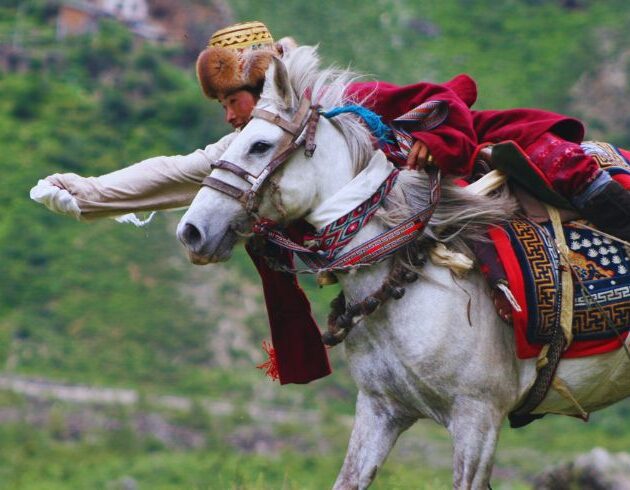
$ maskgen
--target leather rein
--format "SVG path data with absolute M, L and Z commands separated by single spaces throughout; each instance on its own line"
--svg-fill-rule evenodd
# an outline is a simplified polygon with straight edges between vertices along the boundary
M 305 145 L 305 155 L 310 158 L 316 149 L 314 138 L 320 114 L 319 106 L 312 106 L 309 97 L 302 97 L 297 110 L 292 120 L 288 121 L 278 114 L 272 113 L 263 109 L 255 108 L 252 113 L 252 117 L 265 120 L 279 127 L 285 132 L 272 159 L 258 175 L 253 174 L 238 165 L 226 160 L 220 160 L 213 164 L 210 168 L 225 170 L 237 176 L 249 185 L 249 189 L 244 190 L 217 178 L 208 175 L 202 182 L 202 186 L 206 186 L 230 196 L 243 204 L 250 215 L 255 215 L 260 204 L 261 190 L 266 182 L 275 172 L 300 146 Z

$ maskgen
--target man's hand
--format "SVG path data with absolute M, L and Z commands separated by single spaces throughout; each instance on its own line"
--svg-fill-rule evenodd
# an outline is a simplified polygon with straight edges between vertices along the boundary
M 67 190 L 58 187 L 47 180 L 39 180 L 37 185 L 32 188 L 30 192 L 31 199 L 46 206 L 49 209 L 54 212 L 71 216 L 77 219 L 81 219 L 81 211 L 75 197 L 70 194 Z
M 407 168 L 411 170 L 421 170 L 427 165 L 433 163 L 433 157 L 430 152 L 427 146 L 421 141 L 417 140 L 412 147 L 409 153 L 407 160 Z

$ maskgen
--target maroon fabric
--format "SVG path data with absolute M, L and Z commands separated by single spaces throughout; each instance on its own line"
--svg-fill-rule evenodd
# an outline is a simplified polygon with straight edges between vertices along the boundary
M 471 169 L 471 158 L 477 145 L 477 139 L 474 131 L 472 116 L 469 106 L 476 99 L 476 87 L 474 81 L 466 75 L 461 75 L 442 85 L 424 82 L 402 87 L 384 82 L 364 82 L 352 84 L 348 89 L 348 94 L 368 108 L 381 116 L 384 123 L 388 125 L 396 118 L 425 102 L 433 100 L 446 101 L 449 106 L 449 114 L 447 120 L 440 126 L 430 131 L 419 131 L 411 133 L 414 138 L 423 142 L 428 148 L 442 170 L 450 174 L 467 175 Z
M 321 334 L 311 313 L 309 301 L 297 281 L 295 275 L 271 269 L 263 257 L 255 254 L 247 247 L 248 252 L 261 276 L 266 306 L 271 330 L 272 341 L 278 361 L 279 379 L 281 384 L 294 383 L 302 384 L 329 375 L 331 371 L 326 349 L 321 339 Z
M 530 159 L 544 174 L 557 192 L 568 198 L 572 198 L 585 190 L 588 185 L 598 176 L 601 171 L 599 166 L 593 158 L 585 153 L 580 145 L 559 137 L 552 133 L 546 132 L 524 150 Z
M 534 143 L 546 133 L 552 133 L 570 142 L 580 143 L 584 136 L 584 127 L 579 120 L 547 111 L 535 109 L 522 109 L 471 111 L 470 107 L 476 102 L 477 90 L 475 82 L 468 75 L 459 75 L 444 84 L 436 84 L 424 82 L 406 86 L 399 86 L 384 82 L 365 82 L 352 84 L 348 90 L 349 94 L 382 117 L 383 121 L 387 124 L 422 103 L 432 100 L 443 100 L 449 103 L 449 118 L 439 127 L 430 131 L 411 133 L 415 138 L 425 143 L 441 169 L 446 173 L 452 175 L 469 175 L 472 168 L 475 149 L 478 145 L 509 140 L 515 141 L 521 148 L 526 148 Z
M 508 140 L 513 140 L 522 148 L 526 148 L 540 138 L 544 133 L 551 132 L 571 142 L 580 143 L 584 137 L 584 126 L 579 120 L 551 112 L 535 109 L 513 109 L 509 110 L 494 110 L 472 111 L 474 129 L 479 143 L 497 143 Z

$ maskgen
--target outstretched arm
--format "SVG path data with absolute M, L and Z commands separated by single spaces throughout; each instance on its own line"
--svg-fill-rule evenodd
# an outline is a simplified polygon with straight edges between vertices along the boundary
M 73 173 L 55 174 L 47 177 L 31 190 L 31 197 L 56 212 L 71 215 L 82 220 L 87 220 L 121 215 L 132 212 L 171 209 L 188 206 L 199 189 L 202 181 L 211 171 L 211 164 L 218 159 L 228 146 L 235 134 L 231 133 L 215 143 L 184 156 L 163 156 L 150 158 L 117 171 L 96 177 L 83 177 Z

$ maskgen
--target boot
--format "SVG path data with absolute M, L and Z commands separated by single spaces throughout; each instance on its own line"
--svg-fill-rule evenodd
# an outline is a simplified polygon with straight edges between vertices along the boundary
M 619 238 L 625 241 L 630 241 L 630 191 L 621 186 L 618 182 L 611 180 L 595 193 L 595 195 L 589 197 L 578 209 L 584 218 L 588 220 L 603 231 Z

